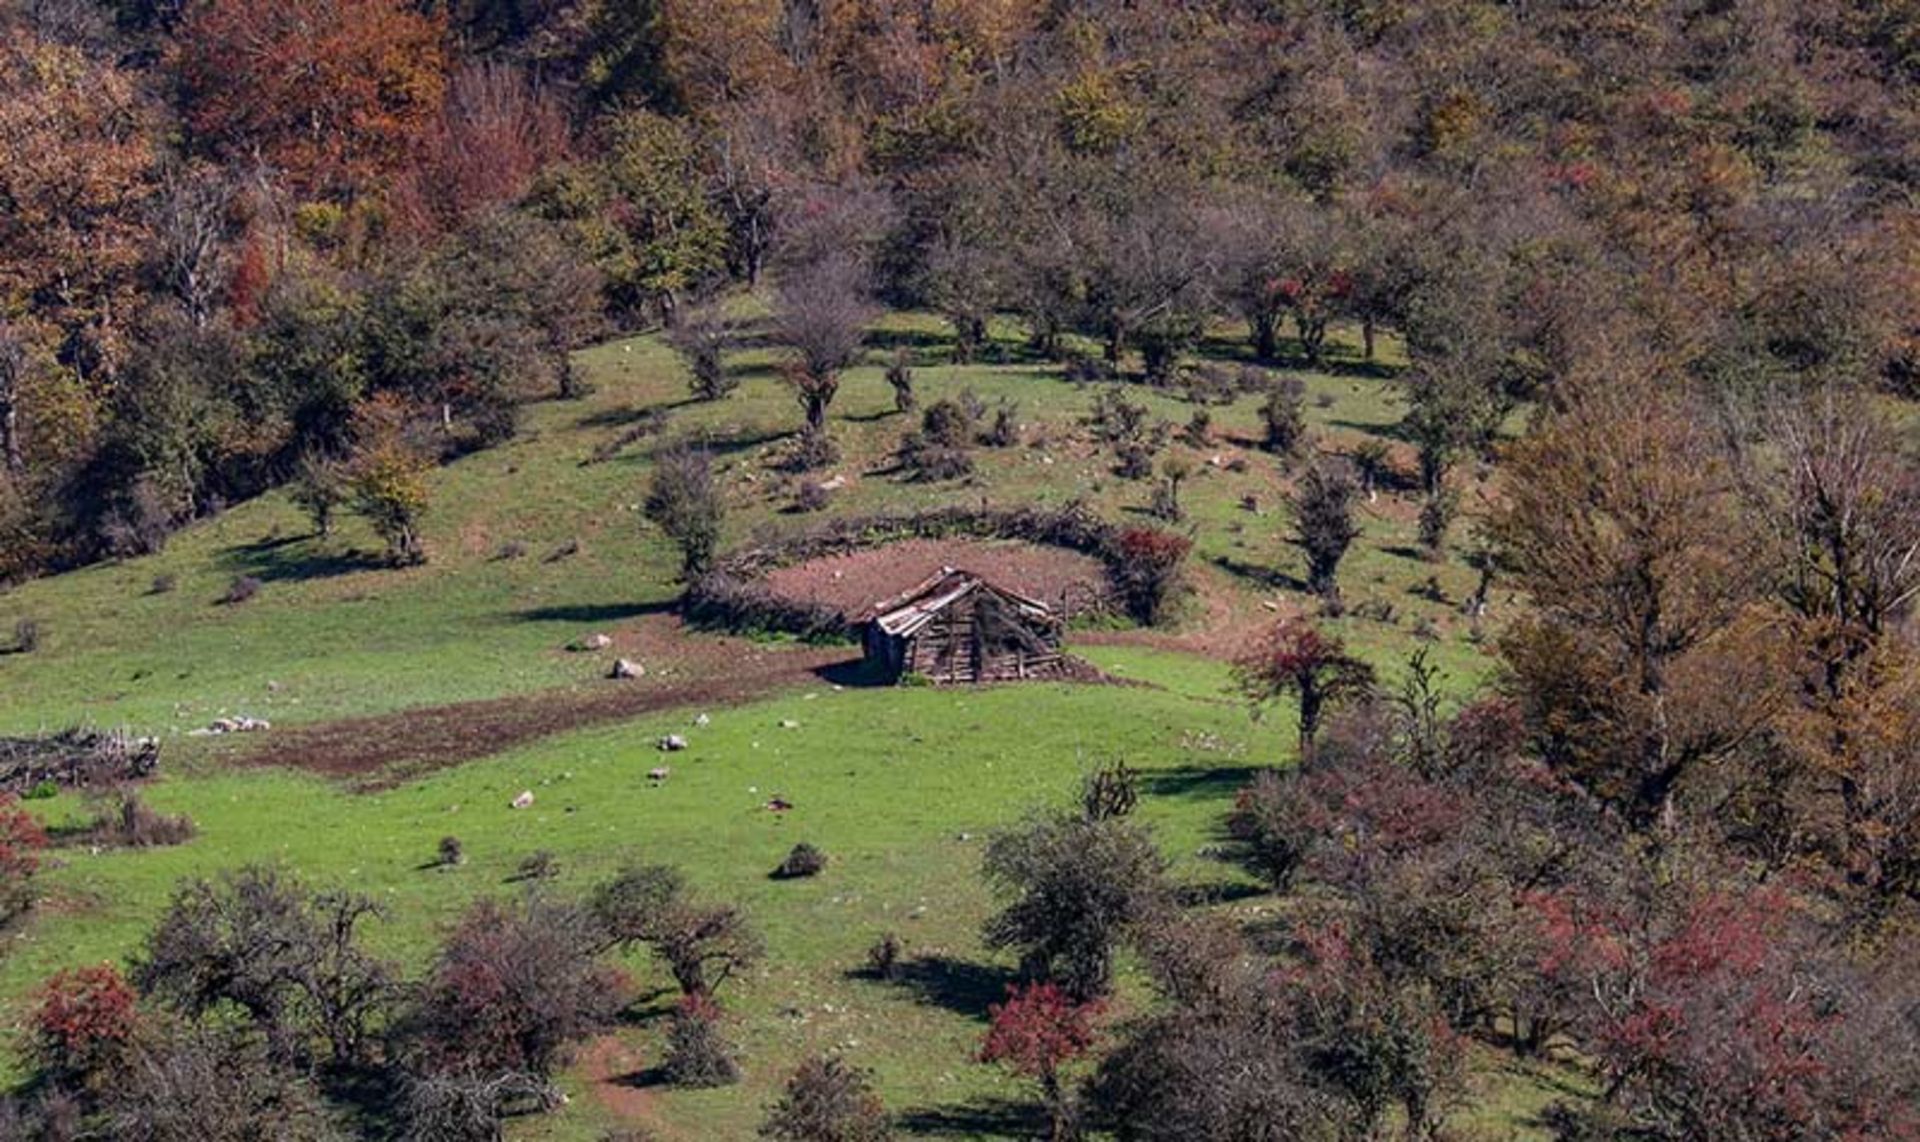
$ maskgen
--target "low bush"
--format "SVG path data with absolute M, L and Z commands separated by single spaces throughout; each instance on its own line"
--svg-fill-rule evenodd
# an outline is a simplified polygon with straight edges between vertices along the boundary
M 142 800 L 137 792 L 128 792 L 119 796 L 116 803 L 98 812 L 87 835 L 96 843 L 108 846 L 137 848 L 170 846 L 184 843 L 196 835 L 196 827 L 190 816 L 163 814 L 153 809 Z
M 26 654 L 36 651 L 40 647 L 42 634 L 40 625 L 37 620 L 30 618 L 21 618 L 15 624 L 11 642 L 7 648 L 7 653 Z
M 739 1070 L 721 1030 L 722 1010 L 715 1000 L 702 992 L 683 996 L 671 1015 L 667 1034 L 668 1046 L 662 1069 L 671 1084 L 685 1088 L 710 1088 L 729 1085 L 739 1080 Z
M 258 577 L 242 575 L 234 578 L 218 601 L 219 605 L 238 605 L 249 601 L 258 595 L 264 585 Z
M 825 853 L 808 842 L 797 843 L 771 874 L 773 879 L 793 879 L 811 877 L 819 874 L 826 866 L 828 859 Z
M 882 1142 L 892 1136 L 891 1123 L 882 1103 L 874 1092 L 870 1075 L 831 1055 L 808 1058 L 789 1078 L 780 1099 L 773 1105 L 759 1131 L 761 1137 L 783 1142 Z
M 877 979 L 890 982 L 899 978 L 903 944 L 894 932 L 886 932 L 869 947 L 866 954 L 866 964 L 868 972 Z
M 454 867 L 463 864 L 465 860 L 463 844 L 457 836 L 447 835 L 440 840 L 437 847 L 437 861 L 441 867 Z

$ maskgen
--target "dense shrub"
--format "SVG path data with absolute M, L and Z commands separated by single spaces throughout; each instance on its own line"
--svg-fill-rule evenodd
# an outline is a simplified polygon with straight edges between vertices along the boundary
M 342 892 L 310 892 L 289 876 L 269 868 L 249 866 L 214 881 L 196 880 L 181 885 L 135 962 L 132 979 L 142 993 L 193 1020 L 230 1004 L 258 1031 L 275 1062 L 305 1065 L 317 1057 L 348 1065 L 364 1062 L 375 1026 L 393 992 L 392 970 L 360 947 L 360 924 L 378 912 L 371 901 Z
M 47 836 L 35 817 L 18 807 L 14 794 L 0 794 L 0 923 L 13 919 L 30 908 L 36 897 L 34 881 L 40 868 L 42 851 L 47 847 Z
M 826 854 L 809 843 L 801 842 L 793 848 L 771 874 L 773 879 L 791 879 L 815 876 L 825 869 L 827 862 Z
M 298 1072 L 276 1061 L 260 1039 L 233 1028 L 173 1026 L 137 1038 L 129 1060 L 102 1089 L 100 1118 L 105 1128 L 102 1136 L 144 1142 L 253 1142 L 268 1137 L 280 1142 L 332 1142 L 339 1137 L 339 1126 L 311 1086 Z
M 895 352 L 889 360 L 885 376 L 893 394 L 895 411 L 902 414 L 911 412 L 916 406 L 916 399 L 910 352 L 903 348 Z
M 1129 528 L 1116 535 L 1114 546 L 1117 557 L 1109 566 L 1129 611 L 1137 621 L 1151 625 L 1163 621 L 1181 578 L 1182 567 L 1193 543 L 1185 536 L 1150 528 Z
M 528 1075 L 544 1083 L 564 1060 L 571 1048 L 607 1025 L 625 1004 L 627 988 L 619 973 L 599 961 L 600 934 L 586 911 L 534 898 L 512 909 L 484 899 L 471 907 L 448 936 L 404 1019 L 404 1034 L 417 1074 Z
M 704 992 L 694 991 L 682 996 L 671 1014 L 667 1033 L 668 1047 L 662 1067 L 668 1079 L 675 1087 L 708 1088 L 729 1085 L 739 1080 L 739 1070 L 721 1030 L 723 1012 L 716 1000 Z
M 1306 553 L 1309 589 L 1337 608 L 1339 597 L 1337 568 L 1360 531 L 1352 515 L 1358 489 L 1344 460 L 1334 459 L 1314 463 L 1302 477 L 1289 502 L 1295 517 L 1294 542 Z
M 28 1021 L 28 1052 L 35 1065 L 53 1081 L 89 1086 L 95 1078 L 118 1069 L 132 1045 L 138 1026 L 135 991 L 113 965 L 101 964 L 58 972 L 43 983 Z
M 126 847 L 157 847 L 181 844 L 191 839 L 197 832 L 194 822 L 186 814 L 174 815 L 162 814 L 146 804 L 136 791 L 120 794 L 115 804 L 97 813 L 88 834 L 94 842 L 106 845 Z
M 1110 984 L 1113 956 L 1124 935 L 1163 901 L 1165 863 L 1146 831 L 1121 818 L 1093 820 L 1078 813 L 1053 817 L 1040 817 L 994 836 L 983 857 L 984 876 L 1004 905 L 986 924 L 985 937 L 991 947 L 1017 949 L 1026 975 L 1057 982 L 1069 997 L 1083 1001 L 1103 995 Z
M 705 572 L 712 563 L 725 513 L 725 502 L 708 453 L 682 443 L 664 452 L 658 458 L 643 506 L 645 517 L 659 527 L 680 549 L 683 576 L 690 580 Z
M 1275 889 L 1284 892 L 1290 890 L 1316 839 L 1323 834 L 1325 822 L 1317 807 L 1300 794 L 1298 774 L 1269 771 L 1258 774 L 1252 783 L 1238 794 L 1227 820 L 1228 832 L 1240 846 L 1246 866 Z
M 759 1131 L 761 1137 L 783 1142 L 884 1142 L 893 1135 L 890 1119 L 874 1090 L 870 1076 L 836 1056 L 826 1055 L 807 1058 L 788 1079 L 780 1099 L 771 1108 Z
M 868 948 L 866 956 L 866 969 L 875 978 L 889 982 L 896 981 L 900 972 L 900 961 L 903 950 L 902 942 L 894 932 L 886 932 Z
M 218 601 L 222 605 L 234 606 L 250 601 L 258 595 L 264 585 L 258 577 L 242 575 L 234 578 Z
M 682 312 L 667 332 L 667 343 L 679 354 L 689 370 L 691 391 L 698 400 L 711 401 L 723 398 L 739 387 L 740 379 L 728 371 L 724 356 L 735 334 L 735 328 L 716 304 L 709 304 Z
M 448 835 L 439 840 L 436 849 L 436 862 L 443 867 L 453 867 L 463 864 L 465 860 L 464 846 L 458 836 Z
M 1289 457 L 1297 455 L 1306 439 L 1306 428 L 1303 404 L 1303 387 L 1297 379 L 1289 377 L 1277 382 L 1271 382 L 1266 399 L 1260 410 L 1264 430 L 1263 447 L 1278 456 Z

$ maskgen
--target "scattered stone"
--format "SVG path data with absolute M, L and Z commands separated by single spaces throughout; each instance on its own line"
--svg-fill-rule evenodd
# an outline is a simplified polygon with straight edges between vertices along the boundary
M 264 719 L 259 719 L 246 716 L 219 717 L 203 729 L 192 732 L 196 734 L 218 735 L 238 733 L 261 732 L 271 729 L 271 723 Z
M 609 677 L 613 679 L 636 679 L 644 676 L 645 672 L 644 665 L 623 658 L 615 661 L 609 673 Z
M 705 727 L 709 725 L 711 720 L 708 714 L 702 712 L 694 720 L 694 725 L 698 727 Z
M 587 636 L 569 645 L 569 649 L 578 652 L 596 651 L 608 649 L 614 643 L 610 636 L 603 633 L 596 633 Z
M 796 729 L 800 727 L 800 723 L 796 720 L 792 719 L 781 719 L 778 726 L 783 729 Z
M 967 832 L 960 832 L 957 836 L 957 840 L 961 842 L 967 842 L 971 840 L 971 834 Z
M 664 781 L 671 775 L 671 768 L 663 765 L 650 770 L 647 775 L 650 780 L 657 783 Z
M 279 693 L 283 688 L 281 682 L 270 680 L 266 684 L 266 688 L 271 693 Z
M 821 482 L 818 486 L 824 491 L 830 492 L 840 490 L 846 487 L 849 481 L 844 474 L 840 474 Z
M 666 752 L 676 752 L 685 750 L 690 747 L 688 740 L 680 734 L 669 734 L 659 739 L 657 745 L 659 750 Z
M 524 790 L 513 798 L 509 806 L 514 809 L 524 809 L 529 808 L 535 803 L 535 794 L 530 790 Z
M 777 813 L 783 813 L 793 809 L 793 804 L 780 795 L 776 794 L 765 803 L 765 808 L 769 811 Z

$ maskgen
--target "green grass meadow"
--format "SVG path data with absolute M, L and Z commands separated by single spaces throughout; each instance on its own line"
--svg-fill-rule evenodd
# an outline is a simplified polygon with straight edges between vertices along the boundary
M 149 803 L 194 818 L 200 835 L 182 847 L 140 851 L 55 850 L 43 907 L 5 938 L 0 1004 L 15 1021 L 35 983 L 59 967 L 131 956 L 180 879 L 272 861 L 315 885 L 349 887 L 382 903 L 373 946 L 417 972 L 441 931 L 474 899 L 530 891 L 510 878 L 524 856 L 550 850 L 561 872 L 542 892 L 579 892 L 630 858 L 679 864 L 704 894 L 741 904 L 768 940 L 767 963 L 723 992 L 746 1075 L 743 1086 L 705 1093 L 626 1087 L 620 1100 L 576 1072 L 563 1111 L 512 1124 L 513 1138 L 591 1140 L 619 1125 L 640 1125 L 667 1139 L 747 1139 L 790 1068 L 808 1051 L 835 1048 L 873 1072 L 910 1136 L 1006 1137 L 1025 1091 L 972 1056 L 1007 969 L 978 939 L 990 903 L 977 873 L 987 833 L 1072 794 L 1085 771 L 1118 758 L 1143 772 L 1142 810 L 1183 883 L 1220 893 L 1251 916 L 1275 906 L 1216 853 L 1221 815 L 1255 768 L 1291 760 L 1292 725 L 1284 710 L 1256 723 L 1232 692 L 1229 664 L 1166 645 L 1106 640 L 1076 649 L 1130 686 L 1009 685 L 969 690 L 837 687 L 822 679 L 740 707 L 683 710 L 569 732 L 377 792 L 357 792 L 300 772 L 227 766 L 221 745 L 186 732 L 226 712 L 307 724 L 479 698 L 606 686 L 603 661 L 561 650 L 570 640 L 666 607 L 676 594 L 674 552 L 638 515 L 652 452 L 668 437 L 697 434 L 718 451 L 733 505 L 729 541 L 815 519 L 786 514 L 795 482 L 774 465 L 800 414 L 760 349 L 739 356 L 746 384 L 724 403 L 687 404 L 682 369 L 656 339 L 639 337 L 582 353 L 591 397 L 529 407 L 515 442 L 452 463 L 436 474 L 426 567 L 395 571 L 372 565 L 373 538 L 354 520 L 322 540 L 283 495 L 269 495 L 181 532 L 160 555 L 33 582 L 0 596 L 0 629 L 30 616 L 45 635 L 38 652 L 0 657 L 0 734 L 89 722 L 163 737 L 167 753 Z M 965 483 L 907 484 L 884 470 L 908 419 L 894 414 L 878 351 L 847 377 L 832 413 L 850 484 L 829 510 L 853 514 L 949 502 L 1088 502 L 1112 519 L 1141 513 L 1151 486 L 1116 478 L 1078 424 L 1095 395 L 1005 347 L 1013 363 L 948 366 L 937 320 L 896 314 L 879 339 L 915 350 L 921 403 L 962 391 L 1018 402 L 1028 444 L 977 453 L 981 473 Z M 1299 555 L 1287 542 L 1286 471 L 1257 450 L 1257 400 L 1212 409 L 1216 446 L 1184 450 L 1198 466 L 1185 494 L 1206 599 L 1186 608 L 1190 627 L 1223 607 L 1236 625 L 1261 621 L 1263 603 L 1298 601 Z M 1473 587 L 1464 518 L 1447 562 L 1418 557 L 1412 496 L 1381 495 L 1342 571 L 1347 601 L 1375 615 L 1329 623 L 1391 681 L 1423 644 L 1459 690 L 1486 676 L 1492 663 L 1454 605 Z M 1347 337 L 1333 372 L 1302 374 L 1318 448 L 1343 450 L 1371 433 L 1390 437 L 1400 410 L 1386 369 L 1360 365 Z M 1524 1137 L 1555 1080 L 1490 1058 L 1457 1125 L 1485 1137 Z M 901 984 L 859 977 L 866 947 L 890 930 L 930 967 Z M 651 1067 L 661 1055 L 657 998 L 616 1032 L 627 1057 Z M 799 840 L 824 848 L 831 864 L 815 879 L 777 882 L 766 875 Z M 669 426 L 601 463 L 582 462 L 657 408 Z M 72 794 L 30 803 L 51 825 L 72 824 L 87 808 Z M 1172 393 L 1130 390 L 1178 426 L 1194 409 Z M 262 579 L 259 597 L 235 607 L 214 602 L 237 574 Z M 464 866 L 429 868 L 440 837 L 463 841 Z M 1136 1011 L 1147 995 L 1128 968 L 1114 1017 Z M 630 965 L 644 995 L 670 981 L 638 957 Z M 692 748 L 667 756 L 654 745 L 667 732 L 687 734 Z M 776 792 L 795 806 L 783 814 L 763 807 Z M 531 809 L 508 807 L 521 789 L 536 793 Z M 245 744 L 270 749 L 273 730 Z

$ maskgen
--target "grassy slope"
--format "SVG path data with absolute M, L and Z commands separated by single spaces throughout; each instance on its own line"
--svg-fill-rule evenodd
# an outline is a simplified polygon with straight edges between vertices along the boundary
M 996 971 L 967 970 L 929 996 L 847 977 L 880 930 L 898 929 L 912 950 L 988 966 L 976 934 L 987 905 L 976 879 L 980 833 L 1066 791 L 1095 762 L 1119 755 L 1150 773 L 1144 812 L 1190 882 L 1234 882 L 1238 873 L 1198 854 L 1248 766 L 1281 757 L 1285 722 L 1254 727 L 1224 691 L 1223 664 L 1166 650 L 1104 645 L 1087 652 L 1106 667 L 1165 689 L 1011 687 L 966 693 L 811 689 L 716 715 L 661 789 L 644 781 L 659 733 L 686 728 L 692 711 L 564 736 L 377 795 L 351 795 L 294 774 L 222 771 L 199 739 L 180 738 L 154 803 L 195 816 L 203 836 L 180 850 L 95 855 L 68 849 L 50 879 L 58 899 L 19 935 L 0 967 L 0 996 L 15 997 L 55 966 L 128 954 L 179 877 L 275 858 L 319 883 L 348 883 L 390 905 L 378 942 L 415 965 L 439 926 L 475 895 L 498 892 L 519 858 L 538 848 L 558 854 L 566 885 L 584 884 L 630 852 L 683 864 L 704 888 L 746 904 L 770 938 L 772 962 L 731 994 L 750 1075 L 745 1089 L 705 1094 L 649 1092 L 644 1113 L 671 1138 L 741 1137 L 802 1049 L 837 1045 L 877 1071 L 891 1106 L 926 1112 L 926 1131 L 990 1130 L 993 1116 L 957 1108 L 1015 1091 L 968 1059 Z M 372 541 L 352 523 L 331 541 L 313 539 L 285 499 L 272 496 L 181 534 L 162 556 L 37 582 L 0 599 L 0 626 L 32 614 L 48 633 L 41 652 L 0 660 L 0 731 L 88 719 L 173 734 L 226 710 L 297 722 L 561 686 L 594 686 L 599 663 L 557 652 L 563 642 L 670 600 L 672 555 L 635 515 L 651 441 L 601 465 L 579 463 L 641 410 L 679 402 L 681 374 L 655 342 L 637 339 L 584 354 L 598 392 L 585 402 L 536 406 L 515 444 L 452 464 L 437 477 L 429 567 L 400 572 L 362 568 L 354 552 Z M 833 510 L 861 511 L 978 497 L 1056 502 L 1084 493 L 1109 515 L 1138 509 L 1149 489 L 1116 479 L 1072 437 L 1091 396 L 1032 366 L 921 369 L 922 401 L 969 386 L 985 399 L 1013 398 L 1046 446 L 981 454 L 982 475 L 970 485 L 910 486 L 871 472 L 904 428 L 876 366 L 853 372 L 834 411 L 853 481 Z M 1349 601 L 1389 600 L 1398 622 L 1341 621 L 1342 633 L 1389 672 L 1412 647 L 1411 616 L 1424 616 L 1443 632 L 1437 658 L 1460 681 L 1486 670 L 1450 608 L 1411 594 L 1431 574 L 1456 599 L 1472 585 L 1470 570 L 1409 558 L 1414 523 L 1406 502 L 1381 498 L 1344 574 Z M 1260 569 L 1298 574 L 1299 558 L 1283 541 L 1282 475 L 1256 452 L 1240 474 L 1204 465 L 1188 491 L 1203 569 L 1237 609 L 1275 595 Z M 791 488 L 768 464 L 797 413 L 759 352 L 747 387 L 725 404 L 674 408 L 674 431 L 701 431 L 722 445 L 737 537 L 778 518 Z M 1329 448 L 1387 428 L 1398 415 L 1389 388 L 1376 378 L 1308 375 L 1309 416 Z M 1463 1119 L 1508 1136 L 1547 1093 L 1529 1078 L 1496 1077 Z M 775 885 L 764 873 L 799 839 L 822 845 L 835 861 L 819 881 Z M 593 1138 L 606 1115 L 599 1097 L 582 1097 L 563 1115 L 523 1126 L 525 1137 Z M 451 873 L 419 869 L 446 833 L 464 840 L 472 863 Z M 1217 431 L 1253 437 L 1257 404 L 1248 397 L 1213 415 Z M 235 609 L 211 604 L 234 574 L 266 580 L 259 599 Z M 643 1023 L 622 1032 L 644 1062 L 657 1061 L 657 1028 Z M 934 323 L 904 315 L 889 330 L 902 343 L 926 341 Z M 776 790 L 799 806 L 784 818 L 756 808 Z M 1180 424 L 1191 408 L 1151 393 L 1156 410 Z M 512 813 L 505 802 L 522 787 L 540 795 L 535 809 Z M 576 538 L 582 553 L 550 564 L 540 557 Z M 526 545 L 527 559 L 492 558 L 509 541 Z M 79 811 L 65 798 L 46 806 L 55 820 Z M 176 576 L 173 592 L 147 593 L 159 575 Z

